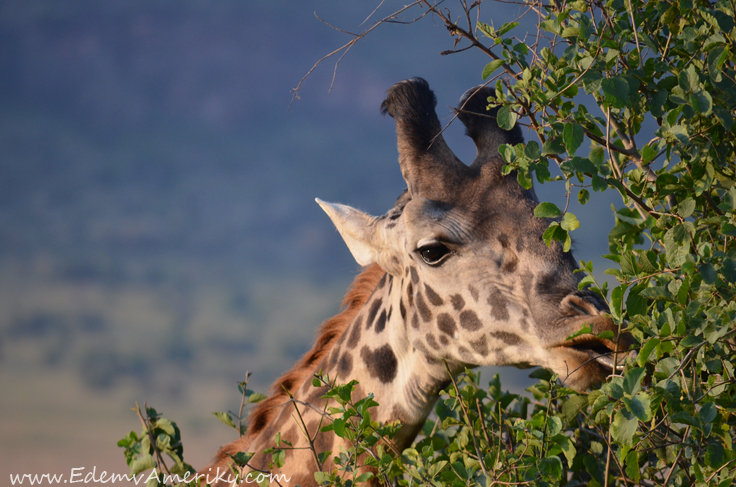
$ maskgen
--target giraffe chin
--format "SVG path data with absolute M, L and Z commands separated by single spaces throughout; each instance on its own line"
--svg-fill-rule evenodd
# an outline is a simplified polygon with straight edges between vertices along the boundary
M 614 347 L 610 348 L 597 341 L 585 343 L 578 343 L 572 346 L 555 347 L 566 355 L 562 371 L 557 370 L 563 383 L 567 386 L 579 391 L 583 391 L 594 387 L 606 380 L 608 376 L 623 372 L 625 362 L 636 357 L 635 352 L 623 350 L 621 346 L 618 351 L 614 352 Z

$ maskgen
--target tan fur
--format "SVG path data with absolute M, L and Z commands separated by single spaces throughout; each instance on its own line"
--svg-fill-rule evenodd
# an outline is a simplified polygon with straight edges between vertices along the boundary
M 257 435 L 273 420 L 280 411 L 279 406 L 284 404 L 288 399 L 285 389 L 293 393 L 295 389 L 305 382 L 314 371 L 315 365 L 329 353 L 338 339 L 342 335 L 364 305 L 380 280 L 386 274 L 379 266 L 374 264 L 362 271 L 354 280 L 342 303 L 343 309 L 339 314 L 324 322 L 318 330 L 314 346 L 297 363 L 294 367 L 275 381 L 270 390 L 270 397 L 262 402 L 253 410 L 248 419 L 248 430 L 246 435 L 233 442 L 221 447 L 216 456 L 212 467 L 225 467 L 231 462 L 227 454 L 234 454 L 240 451 L 247 451 L 250 444 Z M 208 472 L 207 468 L 201 472 Z

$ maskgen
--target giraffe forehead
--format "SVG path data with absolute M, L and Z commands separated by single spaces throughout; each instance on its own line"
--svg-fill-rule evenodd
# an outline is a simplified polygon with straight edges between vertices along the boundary
M 408 245 L 417 248 L 435 240 L 464 245 L 471 245 L 478 248 L 497 248 L 501 247 L 518 252 L 524 251 L 530 253 L 532 258 L 545 258 L 550 254 L 549 250 L 540 246 L 542 235 L 546 228 L 547 220 L 535 218 L 533 213 L 536 202 L 532 194 L 507 184 L 501 184 L 483 191 L 477 191 L 471 187 L 466 191 L 461 191 L 454 201 L 434 201 L 422 198 L 414 198 L 402 207 Z

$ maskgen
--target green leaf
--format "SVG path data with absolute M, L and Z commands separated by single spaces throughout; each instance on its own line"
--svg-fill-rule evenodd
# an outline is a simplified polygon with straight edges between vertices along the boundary
M 506 33 L 513 29 L 520 24 L 518 23 L 520 22 L 507 22 L 502 25 L 497 32 L 497 36 L 501 36 Z
M 515 126 L 517 118 L 517 114 L 511 109 L 511 107 L 506 105 L 500 108 L 497 113 L 497 122 L 499 127 L 505 130 L 511 130 Z
M 482 79 L 485 80 L 507 61 L 504 59 L 498 59 L 492 61 L 485 66 L 482 72 Z
M 583 188 L 582 187 L 579 191 L 578 196 L 578 200 L 580 204 L 585 205 L 589 201 L 590 195 L 590 194 L 587 189 Z
M 703 424 L 707 424 L 712 423 L 715 418 L 717 417 L 718 413 L 716 406 L 713 402 L 706 402 L 701 409 L 698 414 L 700 420 Z
M 666 252 L 667 262 L 673 267 L 680 267 L 685 261 L 690 252 L 689 246 L 690 240 L 689 234 L 683 225 L 679 224 L 667 231 L 664 237 L 664 241 Z
M 642 346 L 639 352 L 637 359 L 637 363 L 643 368 L 648 359 L 651 354 L 655 349 L 660 342 L 660 338 L 651 338 Z
M 328 483 L 332 486 L 332 481 L 331 477 L 329 473 L 320 471 L 316 471 L 315 473 L 314 471 L 314 479 L 316 480 L 319 485 L 324 485 L 322 484 Z
M 690 64 L 686 70 L 680 72 L 678 79 L 678 83 L 682 90 L 686 92 L 690 92 L 697 89 L 699 86 L 699 78 L 694 65 Z
M 568 422 L 573 421 L 578 414 L 588 403 L 587 397 L 583 395 L 572 395 L 567 399 L 562 402 L 562 415 L 564 419 Z
M 582 77 L 581 81 L 584 89 L 587 94 L 592 94 L 597 93 L 600 91 L 604 78 L 602 77 L 600 72 L 591 69 Z
M 635 256 L 632 251 L 628 251 L 623 254 L 620 261 L 621 271 L 625 274 L 630 275 L 634 275 L 638 274 L 638 267 Z
M 524 150 L 525 156 L 531 160 L 536 160 L 541 158 L 542 156 L 541 150 L 539 144 L 535 141 L 530 141 L 526 143 Z
M 574 214 L 567 212 L 562 218 L 560 225 L 562 229 L 568 231 L 572 231 L 578 228 L 580 224 L 578 220 Z
M 736 283 L 736 262 L 732 259 L 726 259 L 723 264 L 723 267 L 721 268 L 721 272 L 725 279 L 730 283 Z
M 652 417 L 651 414 L 651 402 L 649 396 L 642 392 L 640 392 L 629 399 L 627 398 L 623 398 L 623 402 L 628 410 L 641 421 L 650 421 Z
M 712 264 L 708 262 L 700 266 L 699 271 L 702 277 L 703 281 L 707 284 L 714 284 L 717 278 L 717 273 L 715 269 Z
M 267 399 L 267 397 L 264 393 L 255 393 L 251 394 L 248 398 L 248 403 L 257 403 L 265 399 Z
M 568 462 L 569 465 L 571 465 L 577 453 L 573 442 L 570 438 L 566 436 L 560 435 L 562 438 L 558 441 L 558 445 L 559 445 Z
M 536 207 L 534 211 L 534 216 L 540 218 L 555 218 L 560 216 L 561 212 L 557 206 L 553 203 L 547 202 L 543 202 Z
M 690 94 L 689 98 L 690 104 L 696 112 L 705 115 L 710 115 L 713 105 L 713 101 L 711 95 L 706 91 L 701 90 Z
M 156 420 L 154 424 L 156 428 L 163 430 L 167 435 L 174 436 L 176 433 L 176 426 L 169 420 L 165 418 L 161 417 Z
M 611 297 L 612 311 L 616 317 L 620 317 L 622 312 L 623 297 L 628 285 L 620 285 L 613 289 L 611 293 Z
M 597 168 L 601 168 L 605 163 L 605 152 L 603 147 L 599 146 L 592 146 L 588 158 Z
M 497 37 L 496 32 L 494 27 L 488 24 L 478 21 L 477 23 L 477 27 L 488 37 L 492 39 L 494 39 Z
M 630 290 L 626 300 L 626 307 L 629 318 L 638 315 L 646 315 L 648 307 L 648 303 L 647 299 L 641 296 L 640 292 L 648 286 L 645 283 L 641 283 Z
M 559 417 L 555 416 L 551 416 L 547 418 L 547 432 L 548 436 L 552 437 L 558 434 L 562 429 L 562 422 Z
M 343 438 L 345 437 L 345 428 L 346 422 L 344 419 L 338 418 L 332 422 L 333 428 L 335 433 L 338 437 Z
M 136 475 L 149 469 L 157 467 L 154 458 L 150 454 L 146 453 L 141 455 L 130 463 L 130 467 L 131 475 Z
M 563 132 L 563 139 L 569 155 L 573 156 L 577 150 L 582 144 L 584 140 L 584 131 L 583 127 L 575 123 L 569 122 L 565 124 Z
M 598 168 L 587 158 L 577 157 L 573 157 L 570 161 L 570 163 L 575 170 L 575 171 L 590 175 L 594 175 L 598 173 Z
M 723 64 L 728 57 L 729 51 L 729 47 L 721 45 L 723 46 L 718 46 L 708 52 L 707 61 L 709 75 L 714 82 L 722 82 L 722 68 Z
M 658 265 L 657 254 L 653 251 L 648 251 L 639 253 L 639 267 L 643 273 L 650 274 L 655 274 L 658 270 Z
M 559 479 L 562 475 L 562 464 L 560 459 L 556 456 L 551 456 L 543 459 L 539 464 L 539 470 L 543 473 L 550 476 L 555 479 Z
M 718 468 L 722 466 L 725 462 L 725 452 L 723 446 L 719 443 L 714 441 L 708 444 L 706 453 L 705 458 L 705 463 L 712 468 Z
M 552 375 L 552 374 L 549 369 L 543 368 L 537 368 L 530 373 L 528 377 L 538 379 L 549 381 L 551 379 Z
M 624 78 L 616 76 L 611 78 L 603 79 L 601 86 L 604 96 L 605 101 L 612 106 L 616 108 L 625 108 L 629 103 L 629 84 Z
M 646 164 L 650 162 L 655 158 L 658 153 L 657 149 L 653 148 L 646 144 L 642 149 L 641 154 L 643 163 Z
M 550 137 L 545 140 L 542 149 L 542 156 L 554 155 L 566 152 L 562 142 L 561 138 L 557 137 Z
M 698 420 L 685 411 L 679 411 L 671 415 L 672 422 L 686 424 L 697 428 L 701 428 Z
M 233 420 L 229 414 L 225 412 L 221 412 L 217 411 L 219 412 L 213 412 L 213 416 L 214 414 L 221 422 L 230 427 L 235 428 L 236 428 L 236 426 Z
M 631 478 L 635 483 L 639 483 L 640 477 L 640 471 L 638 457 L 638 453 L 635 451 L 630 451 L 626 457 L 625 463 L 626 467 L 625 469 L 627 476 Z
M 559 228 L 559 222 L 552 222 L 543 234 L 543 240 L 548 247 L 550 246 L 553 238 L 556 232 Z
M 516 154 L 513 146 L 509 144 L 501 144 L 498 150 L 504 161 L 508 163 L 512 163 L 515 159 Z M 514 169 L 510 166 L 509 166 L 508 172 Z M 505 175 L 508 173 L 504 174 Z
M 727 110 L 723 107 L 717 104 L 714 108 L 714 115 L 725 128 L 730 132 L 734 124 L 734 119 L 731 112 Z
M 285 458 L 285 450 L 281 449 L 279 449 L 274 452 L 272 456 L 272 460 L 275 465 L 280 468 L 283 467 Z
M 626 409 L 622 409 L 615 414 L 614 420 L 611 426 L 611 435 L 614 440 L 624 446 L 633 446 L 633 437 L 636 432 L 638 425 L 638 418 Z
M 677 212 L 681 217 L 686 218 L 690 217 L 694 211 L 696 204 L 695 200 L 691 198 L 686 198 L 678 204 L 677 208 Z
M 580 35 L 580 27 L 569 26 L 565 28 L 564 28 L 561 35 L 564 38 L 576 37 Z
M 517 171 L 517 180 L 521 186 L 525 189 L 531 189 L 533 185 L 533 181 L 528 173 L 527 173 L 523 171 Z
M 607 180 L 597 176 L 593 176 L 592 181 L 593 190 L 596 192 L 601 192 L 605 191 L 608 187 L 608 182 Z
M 235 461 L 236 465 L 240 466 L 242 467 L 246 465 L 255 454 L 255 452 L 244 452 L 240 451 L 230 457 Z
M 375 476 L 372 472 L 367 472 L 360 475 L 355 479 L 355 483 L 366 482 L 370 480 Z
M 642 380 L 646 374 L 646 369 L 642 368 L 633 368 L 625 374 L 623 385 L 624 392 L 630 394 L 634 394 L 640 389 Z

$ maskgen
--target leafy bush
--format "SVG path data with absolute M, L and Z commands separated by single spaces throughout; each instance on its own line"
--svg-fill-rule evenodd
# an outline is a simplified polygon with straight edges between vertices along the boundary
M 354 383 L 332 388 L 332 422 L 324 427 L 353 442 L 354 450 L 336 453 L 336 471 L 315 474 L 320 483 L 348 486 L 374 476 L 358 473 L 359 461 L 374 467 L 379 483 L 406 485 L 644 485 L 648 486 L 733 485 L 736 478 L 736 454 L 733 449 L 736 398 L 734 324 L 736 313 L 736 177 L 734 123 L 736 92 L 734 4 L 731 0 L 659 2 L 631 0 L 577 1 L 526 2 L 540 34 L 531 46 L 512 36 L 519 22 L 508 22 L 498 28 L 472 20 L 480 3 L 460 3 L 461 16 L 423 1 L 416 2 L 446 25 L 459 46 L 468 43 L 493 58 L 483 70 L 483 78 L 495 86 L 499 125 L 508 130 L 523 119 L 539 139 L 501 149 L 508 173 L 515 170 L 521 186 L 564 180 L 567 202 L 574 196 L 584 205 L 599 192 L 614 190 L 622 197 L 609 238 L 609 271 L 620 283 L 612 289 L 594 282 L 591 263 L 582 262 L 583 286 L 589 286 L 608 302 L 613 320 L 636 338 L 638 355 L 597 390 L 581 394 L 563 387 L 550 372 L 537 371 L 538 384 L 531 388 L 533 399 L 502 392 L 497 376 L 485 390 L 472 370 L 456 380 L 441 399 L 412 449 L 393 453 L 380 438 L 390 438 L 397 427 L 370 421 L 372 398 L 353 404 L 350 395 Z M 579 221 L 572 213 L 551 203 L 541 203 L 535 213 L 541 217 L 558 217 L 543 234 L 546 242 L 560 241 L 567 250 Z

